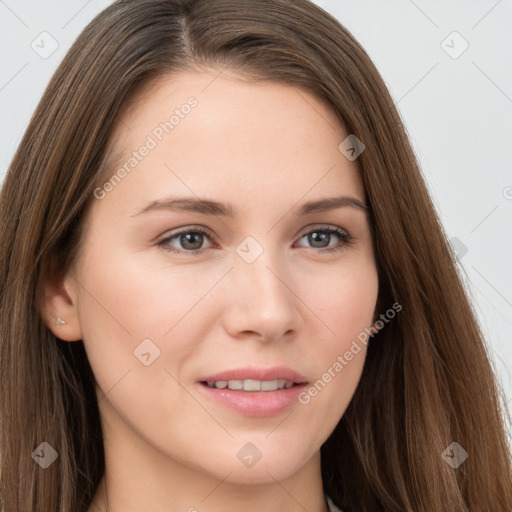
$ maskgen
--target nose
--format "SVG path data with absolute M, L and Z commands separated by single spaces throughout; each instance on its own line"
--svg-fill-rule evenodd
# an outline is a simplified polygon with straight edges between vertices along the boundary
M 241 258 L 236 257 L 234 267 L 230 273 L 229 281 L 225 283 L 225 291 L 228 304 L 224 311 L 223 319 L 225 328 L 232 337 L 239 339 L 253 338 L 264 343 L 292 338 L 299 330 L 302 322 L 299 308 L 300 300 L 294 292 L 294 279 L 290 272 L 289 267 L 268 251 L 264 250 L 261 256 L 251 263 L 246 262 Z

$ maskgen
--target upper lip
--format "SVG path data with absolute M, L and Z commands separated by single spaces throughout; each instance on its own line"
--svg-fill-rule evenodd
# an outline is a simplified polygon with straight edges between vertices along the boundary
M 263 381 L 270 381 L 280 379 L 293 382 L 295 384 L 306 383 L 307 379 L 299 373 L 287 367 L 279 366 L 268 368 L 247 367 L 228 370 L 206 376 L 199 379 L 201 382 L 216 381 L 243 380 L 249 379 Z

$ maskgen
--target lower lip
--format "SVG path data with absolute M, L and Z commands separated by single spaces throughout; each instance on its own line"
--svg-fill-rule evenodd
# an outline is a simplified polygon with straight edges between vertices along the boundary
M 202 392 L 219 403 L 245 416 L 266 417 L 274 416 L 286 410 L 298 402 L 298 395 L 308 384 L 298 384 L 291 387 L 272 391 L 236 391 L 226 388 L 222 389 L 212 388 L 199 382 L 198 385 Z

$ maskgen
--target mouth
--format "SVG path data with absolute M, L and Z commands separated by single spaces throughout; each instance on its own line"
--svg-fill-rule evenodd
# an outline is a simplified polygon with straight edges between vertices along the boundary
M 244 391 L 248 392 L 261 391 L 274 391 L 282 389 L 287 389 L 300 384 L 284 379 L 264 380 L 264 381 L 252 379 L 245 379 L 243 380 L 219 380 L 201 381 L 200 383 L 211 388 L 222 389 L 228 389 L 234 391 Z
M 277 415 L 297 403 L 298 394 L 304 389 L 308 382 L 302 375 L 288 368 L 280 367 L 266 369 L 248 368 L 228 371 L 202 378 L 198 383 L 203 393 L 216 403 L 246 416 L 265 417 Z

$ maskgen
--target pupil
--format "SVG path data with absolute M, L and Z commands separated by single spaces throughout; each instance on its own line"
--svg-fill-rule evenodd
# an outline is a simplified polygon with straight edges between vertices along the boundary
M 188 233 L 184 235 L 182 235 L 181 239 L 182 243 L 186 242 L 185 243 L 184 247 L 187 248 L 194 250 L 194 249 L 198 249 L 201 247 L 202 243 L 202 234 L 200 233 Z M 196 240 L 196 246 L 194 247 L 187 246 L 188 243 L 192 243 L 193 246 L 194 242 L 194 237 L 199 237 L 199 242 L 198 244 Z
M 310 234 L 310 238 L 312 239 L 312 244 L 315 248 L 315 245 L 314 244 L 319 241 L 325 241 L 330 235 L 329 233 L 325 233 L 313 232 L 314 233 Z

